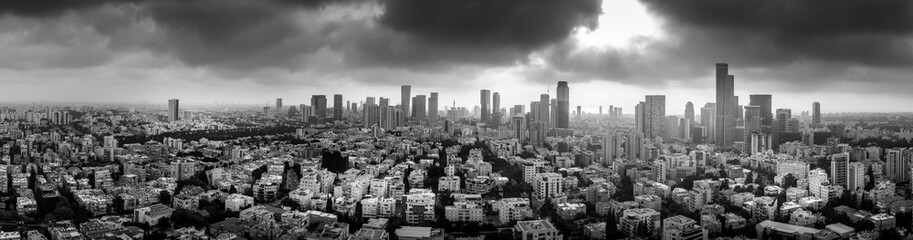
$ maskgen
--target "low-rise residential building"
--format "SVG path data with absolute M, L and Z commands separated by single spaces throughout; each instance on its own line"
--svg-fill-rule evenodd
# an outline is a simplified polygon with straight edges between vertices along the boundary
M 476 222 L 480 223 L 484 221 L 483 207 L 477 203 L 463 202 L 455 202 L 453 206 L 445 206 L 445 215 L 446 219 L 452 222 Z
M 514 228 L 514 239 L 523 240 L 559 240 L 563 239 L 563 235 L 552 223 L 547 220 L 532 220 L 528 221 L 518 221 Z

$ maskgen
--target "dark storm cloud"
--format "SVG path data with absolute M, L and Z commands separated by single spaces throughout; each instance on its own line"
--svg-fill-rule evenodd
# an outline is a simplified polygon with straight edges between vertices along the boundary
M 583 78 L 602 79 L 643 86 L 677 80 L 686 81 L 699 80 L 712 74 L 714 62 L 726 62 L 741 81 L 802 82 L 789 90 L 811 90 L 823 83 L 838 81 L 873 81 L 903 83 L 907 89 L 913 88 L 907 79 L 898 78 L 897 72 L 910 71 L 913 64 L 913 1 L 901 0 L 868 1 L 860 0 L 699 0 L 640 0 L 652 14 L 664 20 L 665 36 L 644 40 L 635 48 L 586 49 L 571 51 L 559 48 L 546 54 L 550 63 L 559 71 Z M 882 69 L 860 76 L 857 69 Z
M 875 66 L 905 66 L 913 63 L 909 41 L 909 37 L 913 30 L 913 1 L 901 0 L 868 1 L 858 0 L 749 0 L 745 1 L 709 0 L 676 1 L 666 0 L 641 0 L 652 11 L 666 18 L 670 25 L 683 31 L 697 30 L 710 35 L 706 40 L 712 41 L 701 50 L 712 50 L 714 46 L 729 45 L 744 47 L 760 45 L 778 50 L 773 52 L 762 50 L 753 52 L 763 57 L 778 61 L 802 59 L 843 62 Z M 758 56 L 730 56 L 734 58 L 749 58 Z M 714 42 L 711 38 L 720 39 Z
M 359 44 L 360 51 L 353 56 L 352 61 L 404 66 L 415 65 L 466 63 L 502 65 L 525 61 L 528 54 L 551 44 L 557 43 L 567 38 L 573 30 L 579 27 L 596 28 L 597 18 L 601 11 L 601 0 L 570 0 L 558 1 L 536 0 L 386 0 L 384 13 L 380 17 L 379 22 L 393 32 L 384 32 L 368 38 L 382 38 L 363 41 Z

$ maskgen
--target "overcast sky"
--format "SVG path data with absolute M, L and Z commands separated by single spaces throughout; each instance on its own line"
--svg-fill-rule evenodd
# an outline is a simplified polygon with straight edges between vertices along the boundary
M 147 101 L 164 105 L 169 98 L 178 98 L 187 103 L 236 102 L 265 104 L 281 96 L 286 104 L 306 103 L 312 94 L 343 94 L 347 100 L 362 101 L 366 96 L 389 97 L 398 104 L 400 84 L 413 85 L 413 95 L 439 91 L 442 105 L 477 106 L 482 87 L 502 94 L 502 105 L 527 104 L 562 80 L 570 82 L 571 106 L 581 105 L 589 113 L 610 105 L 622 106 L 627 114 L 647 94 L 667 94 L 667 115 L 682 114 L 686 101 L 692 101 L 698 108 L 714 100 L 714 62 L 729 62 L 737 93 L 746 105 L 749 93 L 773 93 L 774 108 L 792 108 L 794 113 L 811 109 L 812 101 L 822 102 L 822 112 L 913 111 L 913 38 L 913 0 L 687 0 L 209 0 L 3 0 L 0 9 L 0 102 L 64 101 L 125 102 Z

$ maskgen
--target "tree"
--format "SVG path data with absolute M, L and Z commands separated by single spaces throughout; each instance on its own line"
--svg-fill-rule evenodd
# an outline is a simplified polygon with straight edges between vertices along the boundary
M 201 228 L 206 226 L 206 220 L 197 212 L 185 209 L 176 209 L 172 214 L 171 218 L 174 224 L 174 227 L 179 229 L 180 228 L 191 226 Z
M 752 183 L 754 182 L 753 177 L 754 173 L 748 173 L 745 178 L 744 183 L 747 184 Z
M 791 187 L 798 187 L 797 180 L 791 173 L 784 176 L 784 177 L 783 183 L 784 182 L 783 186 L 787 189 Z
M 170 193 L 167 191 L 160 191 L 159 198 L 159 202 L 165 205 L 169 205 L 170 206 L 172 201 L 172 197 Z

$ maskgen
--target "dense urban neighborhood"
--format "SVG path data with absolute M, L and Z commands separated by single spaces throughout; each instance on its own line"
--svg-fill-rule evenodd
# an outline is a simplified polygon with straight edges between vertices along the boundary
M 726 110 L 709 103 L 697 113 L 688 101 L 685 114 L 666 114 L 664 96 L 649 95 L 630 114 L 613 105 L 603 114 L 568 110 L 568 83 L 560 82 L 555 100 L 546 94 L 529 105 L 500 106 L 499 93 L 482 90 L 480 104 L 472 109 L 453 106 L 439 112 L 437 94 L 412 96 L 409 86 L 403 86 L 401 104 L 394 105 L 386 98 L 345 101 L 337 94 L 329 108 L 325 95 L 313 95 L 310 105 L 284 106 L 280 97 L 269 107 L 244 105 L 181 105 L 177 98 L 164 104 L 19 104 L 0 107 L 0 141 L 2 145 L 0 239 L 461 239 L 890 239 L 909 237 L 913 221 L 910 180 L 913 169 L 913 114 L 828 114 L 822 117 L 819 104 L 795 117 L 785 108 L 771 112 L 771 95 L 751 95 L 751 103 Z

